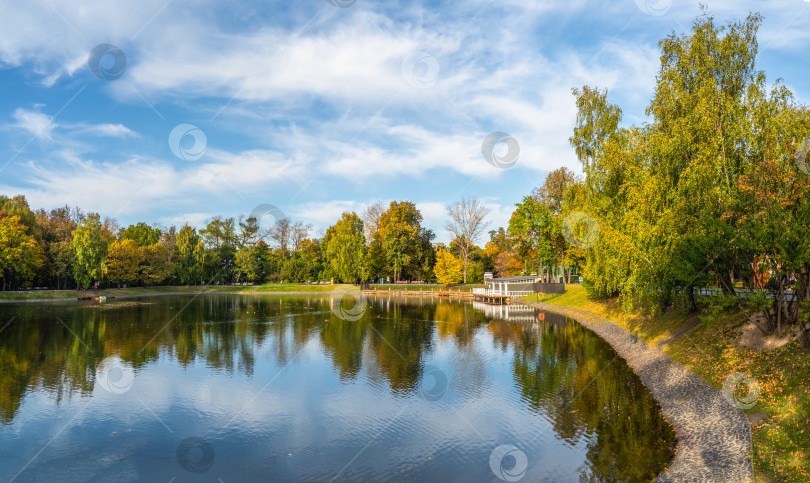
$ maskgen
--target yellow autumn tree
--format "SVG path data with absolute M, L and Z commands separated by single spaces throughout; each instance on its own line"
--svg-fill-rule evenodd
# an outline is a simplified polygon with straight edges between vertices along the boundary
M 108 280 L 118 282 L 119 288 L 122 283 L 132 283 L 137 280 L 139 273 L 139 265 L 141 258 L 141 251 L 134 241 L 126 239 L 122 241 L 113 241 L 108 248 L 107 258 L 104 264 L 106 276 Z
M 38 244 L 33 236 L 27 233 L 27 228 L 22 224 L 20 216 L 6 216 L 5 212 L 0 209 L 0 286 L 4 290 L 23 285 L 32 279 L 37 269 L 42 266 L 44 258 L 42 247 Z
M 440 248 L 436 254 L 436 262 L 434 268 L 434 273 L 436 276 L 438 282 L 442 284 L 457 283 L 461 281 L 463 271 L 461 262 L 453 255 L 444 249 Z

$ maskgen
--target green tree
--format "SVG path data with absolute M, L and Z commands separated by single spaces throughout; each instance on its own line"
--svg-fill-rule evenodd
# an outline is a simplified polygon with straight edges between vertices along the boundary
M 157 228 L 153 228 L 143 222 L 140 222 L 135 225 L 131 225 L 121 232 L 121 238 L 124 240 L 131 240 L 139 247 L 144 247 L 158 243 L 161 238 L 161 230 Z
M 264 282 L 269 274 L 275 272 L 275 261 L 272 257 L 272 253 L 265 242 L 261 240 L 251 248 L 247 247 L 243 247 L 236 252 L 236 262 L 237 280 L 258 283 Z
M 546 177 L 542 185 L 536 188 L 532 194 L 535 200 L 547 206 L 554 215 L 560 215 L 562 212 L 566 194 L 571 187 L 580 181 L 574 172 L 565 167 L 562 167 L 550 172 Z
M 235 277 L 237 282 L 252 281 L 257 278 L 257 264 L 255 263 L 255 259 L 251 249 L 246 247 L 244 247 L 237 250 L 235 258 Z
M 72 273 L 73 253 L 71 248 L 72 234 L 77 226 L 77 220 L 81 220 L 82 216 L 80 209 L 64 206 L 50 211 L 38 210 L 36 214 L 36 222 L 41 232 L 46 258 L 38 276 L 38 285 L 52 287 L 59 289 L 65 289 L 72 280 Z
M 204 275 L 207 280 L 224 283 L 233 281 L 236 262 L 236 254 L 239 237 L 236 232 L 234 218 L 228 218 L 214 217 L 207 225 L 205 229 L 200 230 L 200 236 L 206 248 L 206 252 L 204 268 Z
M 261 241 L 262 233 L 260 232 L 260 228 L 258 221 L 255 217 L 249 217 L 244 220 L 241 216 L 238 223 L 239 227 L 238 244 L 241 247 L 245 247 L 252 248 L 257 242 Z
M 379 251 L 383 254 L 385 262 L 383 273 L 390 275 L 397 281 L 405 277 L 415 279 L 428 276 L 430 272 L 433 253 L 431 241 L 434 236 L 432 231 L 424 229 L 421 225 L 422 215 L 413 203 L 405 201 L 401 202 L 394 201 L 380 217 L 380 226 L 378 230 L 373 236 L 372 244 L 379 244 Z
M 214 217 L 199 233 L 206 246 L 216 249 L 224 245 L 236 246 L 238 239 L 235 228 L 235 222 L 234 218 L 229 218 L 223 219 L 220 217 Z
M 539 260 L 541 268 L 545 265 L 544 261 L 548 261 L 551 265 L 552 260 L 556 261 L 555 254 L 555 247 L 562 235 L 559 220 L 553 216 L 548 206 L 537 201 L 532 196 L 525 196 L 522 201 L 516 205 L 517 209 L 510 218 L 508 232 L 511 240 L 520 255 L 533 269 Z
M 284 260 L 281 270 L 281 276 L 283 280 L 293 283 L 303 283 L 313 278 L 313 267 L 309 260 L 299 254 L 295 254 L 291 258 Z
M 108 243 L 105 237 L 103 227 L 98 214 L 90 214 L 81 222 L 73 232 L 71 247 L 75 258 L 73 263 L 74 277 L 80 287 L 88 288 L 94 280 L 100 280 L 103 275 L 103 264 L 107 254 Z
M 695 309 L 695 290 L 704 286 L 718 286 L 726 295 L 736 295 L 735 282 L 748 285 L 757 279 L 758 264 L 768 265 L 774 276 L 770 311 L 778 318 L 781 312 L 790 321 L 798 320 L 798 305 L 792 307 L 785 296 L 788 278 L 797 273 L 801 281 L 807 257 L 804 247 L 803 208 L 800 184 L 792 182 L 801 174 L 794 161 L 799 141 L 808 137 L 807 108 L 795 106 L 791 93 L 778 83 L 768 88 L 764 73 L 756 69 L 757 33 L 762 18 L 754 13 L 745 19 L 718 26 L 707 12 L 695 21 L 689 34 L 671 35 L 660 42 L 661 62 L 654 96 L 646 112 L 653 120 L 643 128 L 620 128 L 621 109 L 606 102 L 607 93 L 589 87 L 575 91 L 579 111 L 572 141 L 586 175 L 583 190 L 575 197 L 590 207 L 600 223 L 601 237 L 587 254 L 585 277 L 592 294 L 606 296 L 621 294 L 626 305 L 637 304 L 655 311 L 670 304 L 679 296 Z
M 141 248 L 142 257 L 140 262 L 138 278 L 139 282 L 147 286 L 160 284 L 169 278 L 174 270 L 174 265 L 172 261 L 173 249 L 167 243 L 159 242 Z
M 364 265 L 366 250 L 364 232 L 364 223 L 357 214 L 344 212 L 336 224 L 329 228 L 324 236 L 325 248 L 324 258 L 336 279 L 342 282 L 353 283 L 364 277 Z
M 182 227 L 177 235 L 175 249 L 175 259 L 177 274 L 182 284 L 196 284 L 198 281 L 202 272 L 204 248 L 200 237 L 194 228 L 187 224 Z

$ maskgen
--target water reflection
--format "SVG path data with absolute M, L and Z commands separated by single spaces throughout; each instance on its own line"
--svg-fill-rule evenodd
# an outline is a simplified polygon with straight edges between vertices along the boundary
M 588 331 L 556 314 L 543 314 L 525 306 L 491 306 L 452 301 L 382 297 L 370 299 L 358 321 L 342 320 L 329 296 L 219 296 L 146 298 L 95 305 L 68 303 L 0 306 L 0 326 L 12 320 L 0 335 L 0 427 L 15 428 L 15 419 L 26 413 L 25 398 L 44 396 L 58 407 L 70 406 L 77 397 L 97 398 L 96 386 L 109 387 L 100 377 L 110 377 L 102 362 L 112 357 L 135 375 L 135 389 L 125 395 L 166 410 L 157 416 L 166 427 L 181 425 L 168 402 L 137 388 L 139 375 L 148 370 L 178 384 L 185 380 L 207 381 L 222 376 L 249 390 L 255 400 L 280 373 L 286 377 L 272 397 L 282 397 L 292 408 L 351 402 L 352 410 L 340 405 L 345 424 L 380 405 L 394 409 L 397 400 L 406 401 L 410 410 L 378 443 L 416 454 L 406 477 L 398 478 L 402 463 L 356 461 L 354 470 L 341 478 L 409 479 L 430 477 L 454 480 L 488 470 L 488 455 L 501 438 L 526 439 L 530 456 L 529 476 L 556 477 L 601 481 L 650 479 L 671 457 L 675 435 L 662 419 L 651 396 L 611 348 Z M 333 477 L 344 463 L 342 446 L 362 448 L 380 428 L 355 421 L 356 433 L 334 436 L 334 420 L 312 413 L 296 431 L 288 426 L 267 450 L 283 452 L 318 447 L 324 459 L 307 467 L 285 467 L 276 476 L 282 479 Z M 268 419 L 251 426 L 241 421 L 239 434 L 219 429 L 219 448 L 256 444 L 267 436 Z M 454 437 L 439 423 L 412 435 L 430 412 L 453 410 L 447 414 L 457 419 L 469 404 L 480 413 L 452 423 Z M 210 401 L 186 400 L 182 411 L 227 413 Z M 310 440 L 283 439 L 306 426 Z M 545 424 L 553 431 L 552 442 L 536 435 Z M 223 477 L 248 478 L 244 468 L 223 473 Z M 446 454 L 442 464 L 420 452 Z M 9 432 L 0 432 L 2 447 L 13 439 Z M 329 381 L 329 368 L 342 388 L 334 388 Z M 402 448 L 402 441 L 420 441 L 418 447 Z M 565 463 L 545 455 L 567 454 Z M 272 366 L 275 376 L 257 375 Z M 319 372 L 321 359 L 328 361 L 326 372 Z M 313 433 L 310 424 L 322 429 Z

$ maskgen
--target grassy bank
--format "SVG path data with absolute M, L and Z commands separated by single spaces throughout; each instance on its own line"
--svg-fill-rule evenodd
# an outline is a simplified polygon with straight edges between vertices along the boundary
M 113 288 L 96 291 L 66 290 L 8 291 L 4 292 L 0 291 L 0 300 L 31 300 L 54 299 L 72 299 L 97 295 L 111 296 L 134 295 L 146 295 L 164 293 L 177 293 L 200 292 L 204 293 L 255 292 L 265 293 L 282 292 L 330 292 L 336 290 L 346 290 L 358 287 L 353 285 L 340 285 L 270 284 L 249 286 L 218 286 L 214 285 L 200 286 L 161 286 L 153 287 Z M 371 289 L 375 289 L 379 291 L 433 291 L 437 290 L 468 291 L 475 287 L 484 287 L 480 284 L 472 284 L 447 286 L 443 285 L 425 285 L 383 284 L 381 285 L 371 285 Z
M 810 353 L 801 349 L 795 340 L 780 348 L 766 351 L 756 351 L 743 348 L 737 344 L 740 330 L 747 322 L 746 317 L 736 312 L 725 313 L 715 320 L 676 309 L 657 317 L 624 312 L 616 299 L 591 301 L 582 287 L 568 286 L 565 294 L 540 298 L 542 302 L 581 309 L 606 317 L 642 338 L 650 345 L 665 344 L 661 349 L 674 359 L 689 368 L 713 386 L 720 388 L 731 374 L 742 373 L 752 377 L 760 391 L 753 407 L 744 411 L 755 419 L 752 429 L 754 450 L 753 459 L 758 481 L 810 481 Z M 734 394 L 738 397 L 746 396 L 751 388 L 741 383 Z M 537 297 L 532 296 L 525 299 L 537 302 Z
M 187 293 L 191 292 L 214 293 L 249 292 L 328 292 L 336 290 L 353 288 L 353 285 L 316 285 L 294 284 L 267 284 L 258 286 L 167 286 L 122 288 L 120 289 L 114 288 L 95 291 L 67 290 L 10 291 L 0 293 L 0 300 L 26 300 L 49 299 L 68 299 L 84 297 L 95 295 L 113 296 L 132 295 L 145 295 L 167 293 Z

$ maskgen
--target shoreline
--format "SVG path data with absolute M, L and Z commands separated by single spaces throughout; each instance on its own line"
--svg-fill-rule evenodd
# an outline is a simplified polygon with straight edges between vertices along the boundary
M 226 290 L 220 291 L 215 290 L 211 291 L 185 292 L 167 292 L 136 294 L 107 295 L 95 293 L 84 299 L 76 297 L 52 298 L 48 298 L 38 299 L 34 298 L 28 299 L 0 299 L 0 304 L 7 303 L 26 303 L 49 302 L 66 302 L 90 300 L 94 297 L 105 296 L 109 300 L 125 299 L 132 298 L 165 296 L 178 295 L 184 296 L 191 295 L 220 295 L 224 294 L 237 295 L 319 295 L 337 293 L 348 293 L 344 290 L 326 291 L 231 291 Z
M 720 390 L 712 387 L 693 372 L 663 353 L 660 349 L 648 346 L 643 340 L 605 318 L 582 310 L 552 304 L 515 300 L 516 302 L 568 316 L 590 330 L 609 343 L 639 377 L 661 406 L 663 416 L 675 429 L 677 437 L 675 456 L 667 468 L 655 478 L 655 482 L 703 481 L 753 482 L 752 440 L 750 423 L 743 412 L 726 401 Z
M 462 291 L 454 292 L 427 290 L 382 290 L 374 291 L 356 288 L 348 289 L 343 285 L 334 285 L 335 289 L 328 290 L 222 290 L 183 291 L 142 293 L 138 294 L 107 294 L 103 292 L 87 291 L 84 299 L 76 296 L 53 298 L 36 298 L 0 299 L 0 304 L 9 303 L 63 302 L 88 300 L 100 296 L 104 296 L 111 300 L 118 299 L 178 295 L 217 295 L 221 294 L 244 295 L 309 295 L 342 294 L 361 291 L 364 296 L 418 296 L 427 297 L 463 299 L 471 298 L 471 293 Z

